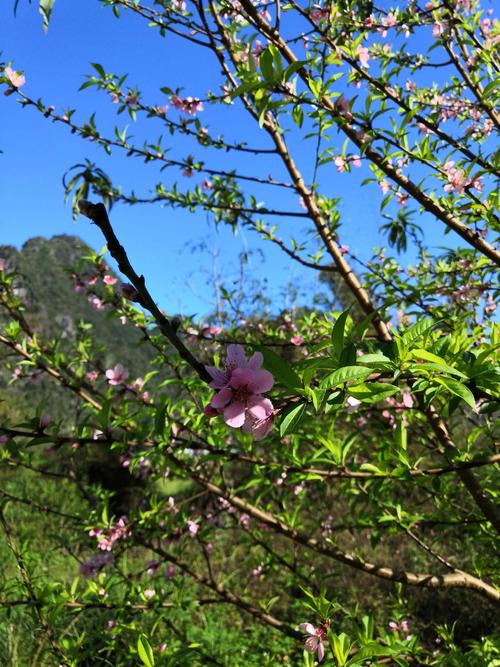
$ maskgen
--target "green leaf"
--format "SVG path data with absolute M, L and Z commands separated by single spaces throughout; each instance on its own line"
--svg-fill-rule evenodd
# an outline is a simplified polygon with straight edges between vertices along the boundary
M 138 654 L 143 664 L 147 667 L 154 667 L 155 662 L 153 652 L 148 640 L 144 635 L 140 635 L 137 641 L 137 648 Z
M 154 424 L 154 431 L 155 435 L 161 437 L 164 435 L 166 422 L 166 418 L 167 396 L 160 396 L 160 403 L 156 410 Z
M 357 362 L 362 364 L 366 364 L 371 366 L 377 370 L 391 370 L 395 368 L 394 364 L 390 358 L 381 353 L 375 353 L 371 354 L 366 354 L 361 356 L 357 358 Z
M 429 362 L 434 363 L 441 366 L 442 368 L 446 368 L 448 372 L 456 375 L 460 377 L 466 378 L 467 376 L 453 367 L 449 366 L 443 358 L 424 349 L 419 348 L 412 350 L 409 354 L 410 357 L 425 360 Z
M 437 322 L 430 318 L 424 318 L 426 319 L 420 320 L 413 325 L 407 330 L 403 333 L 402 338 L 405 344 L 408 344 L 421 337 L 434 326 Z
M 350 380 L 361 380 L 366 378 L 372 373 L 372 369 L 359 366 L 346 366 L 335 371 L 322 380 L 320 387 L 323 388 L 331 388 L 345 383 Z
M 275 77 L 273 62 L 273 57 L 268 47 L 261 53 L 259 61 L 260 66 L 261 70 L 263 76 L 266 81 L 272 81 Z
M 90 63 L 92 67 L 96 70 L 101 77 L 101 78 L 105 78 L 105 71 L 103 67 L 98 63 Z
M 49 23 L 51 16 L 52 10 L 56 0 L 40 0 L 39 5 L 39 10 L 43 18 L 44 31 L 47 32 Z
M 367 384 L 363 383 L 349 388 L 349 394 L 358 400 L 369 403 L 373 403 L 399 392 L 399 387 L 391 384 L 380 382 L 371 382 Z
M 443 386 L 449 391 L 463 400 L 476 412 L 477 412 L 476 402 L 472 393 L 468 388 L 459 382 L 453 379 L 446 377 L 437 377 L 433 379 Z
M 331 337 L 335 355 L 337 359 L 339 359 L 343 349 L 344 345 L 344 336 L 347 319 L 349 315 L 350 308 L 341 313 L 335 322 L 332 331 Z
M 350 639 L 344 632 L 339 635 L 332 635 L 333 646 L 333 650 L 338 663 L 339 667 L 342 667 L 346 664 L 352 644 Z
M 410 364 L 407 369 L 410 373 L 418 375 L 420 370 L 433 371 L 450 374 L 461 378 L 468 379 L 463 373 L 452 367 L 445 364 L 439 364 L 431 362 L 424 362 L 419 364 Z
M 287 363 L 279 356 L 267 347 L 258 345 L 253 347 L 262 353 L 264 360 L 264 367 L 273 374 L 278 381 L 288 388 L 296 390 L 301 388 L 302 382 L 300 378 Z
M 298 104 L 293 107 L 292 112 L 292 117 L 297 126 L 300 128 L 302 127 L 304 117 L 304 113 L 302 107 Z
M 300 403 L 299 405 L 295 405 L 285 411 L 280 424 L 280 436 L 283 437 L 296 429 L 304 417 L 306 410 L 306 403 Z
M 374 657 L 388 656 L 398 652 L 386 646 L 383 646 L 374 642 L 370 642 L 364 646 L 347 662 L 346 667 L 353 667 L 361 661 Z

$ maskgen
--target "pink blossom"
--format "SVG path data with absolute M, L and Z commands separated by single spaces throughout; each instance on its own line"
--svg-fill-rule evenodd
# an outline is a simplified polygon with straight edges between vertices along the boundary
M 145 599 L 149 600 L 153 598 L 155 594 L 155 590 L 153 589 L 146 589 L 143 591 Z
M 246 433 L 252 433 L 255 439 L 259 440 L 269 433 L 272 427 L 274 410 L 271 401 L 260 395 L 272 388 L 274 384 L 274 378 L 270 372 L 261 368 L 263 357 L 260 352 L 256 352 L 247 360 L 242 345 L 229 345 L 224 370 L 209 366 L 205 368 L 213 379 L 209 386 L 219 390 L 211 400 L 210 407 L 222 412 L 225 423 L 234 428 L 241 428 Z
M 327 636 L 327 628 L 325 624 L 322 624 L 316 628 L 310 623 L 302 623 L 296 628 L 309 635 L 305 641 L 305 649 L 310 653 L 317 653 L 318 662 L 322 661 L 325 654 L 325 648 L 324 643 Z
M 215 389 L 221 389 L 227 386 L 233 372 L 237 368 L 249 368 L 256 371 L 261 368 L 263 361 L 263 357 L 260 352 L 256 352 L 247 360 L 243 347 L 238 344 L 229 344 L 227 350 L 227 355 L 223 370 L 215 367 L 206 366 L 207 371 L 213 379 L 209 386 Z
M 212 190 L 213 188 L 213 184 L 210 180 L 206 179 L 205 178 L 202 182 L 201 187 L 202 190 Z
M 316 22 L 323 21 L 328 19 L 331 11 L 327 8 L 322 8 L 316 4 L 310 11 L 309 14 L 312 21 Z
M 489 293 L 486 297 L 486 304 L 484 308 L 484 310 L 485 314 L 489 315 L 493 314 L 496 310 L 497 306 L 496 303 L 490 294 Z
M 194 521 L 190 520 L 188 520 L 187 524 L 189 533 L 191 537 L 195 537 L 198 532 L 200 528 L 200 525 Z
M 304 341 L 304 338 L 300 335 L 296 335 L 292 337 L 291 336 L 290 341 L 293 345 L 298 346 L 302 345 Z
M 172 8 L 177 11 L 180 12 L 185 12 L 186 10 L 186 4 L 185 0 L 172 0 Z
M 392 191 L 392 186 L 388 181 L 384 180 L 378 183 L 381 190 L 384 195 L 388 193 L 391 189 Z
M 263 563 L 260 563 L 256 568 L 252 569 L 251 574 L 251 576 L 255 578 L 260 578 L 258 577 L 262 576 L 264 567 Z
M 209 325 L 211 326 L 203 327 L 200 333 L 204 336 L 215 336 L 221 333 L 222 330 L 220 326 L 214 325 Z
M 361 158 L 359 155 L 355 155 L 350 157 L 350 162 L 353 166 L 357 168 L 361 168 L 362 165 Z
M 142 389 L 145 383 L 144 379 L 140 377 L 139 377 L 135 379 L 131 386 L 131 388 L 136 390 L 139 391 Z
M 111 619 L 109 620 L 108 620 L 106 624 L 106 628 L 109 630 L 114 628 L 115 626 L 116 628 L 117 623 L 115 620 Z
M 50 415 L 46 413 L 45 413 L 40 416 L 39 422 L 39 426 L 41 430 L 43 430 L 49 426 L 52 420 Z
M 114 368 L 106 370 L 105 374 L 109 384 L 115 386 L 122 384 L 129 377 L 129 373 L 125 370 L 122 364 L 118 363 Z
M 89 371 L 86 375 L 86 379 L 90 382 L 94 382 L 99 376 L 99 372 L 94 370 L 93 371 Z
M 387 35 L 388 29 L 397 25 L 397 21 L 395 15 L 391 12 L 386 16 L 381 19 L 382 28 L 379 28 L 379 31 L 384 39 Z
M 89 303 L 98 311 L 102 310 L 104 308 L 104 304 L 100 298 L 96 296 L 92 296 L 90 297 L 89 298 Z
M 264 49 L 264 45 L 263 44 L 260 40 L 256 40 L 254 43 L 252 50 L 252 56 L 256 64 L 258 64 L 260 55 Z
M 395 194 L 396 200 L 398 204 L 402 207 L 406 205 L 409 196 L 408 194 L 397 191 Z
M 361 64 L 362 66 L 367 68 L 369 67 L 368 62 L 370 58 L 369 50 L 367 47 L 363 47 L 359 46 L 357 52 L 357 58 Z
M 347 164 L 345 159 L 339 156 L 334 159 L 334 163 L 336 167 L 338 172 L 341 173 L 345 172 Z
M 5 267 L 5 260 L 2 258 L 0 258 L 0 271 L 4 271 Z
M 103 282 L 106 284 L 111 286 L 116 284 L 118 279 L 110 275 L 105 275 L 103 279 Z
M 25 79 L 24 75 L 20 74 L 12 69 L 10 66 L 9 66 L 4 69 L 4 74 L 13 88 L 19 88 L 25 84 Z
M 246 529 L 249 527 L 250 519 L 249 515 L 245 513 L 239 517 L 239 521 L 242 526 Z
M 348 253 L 349 251 L 349 246 L 345 244 L 340 247 L 340 253 L 342 256 Z
M 444 30 L 444 24 L 438 21 L 436 21 L 433 26 L 432 35 L 435 39 L 441 36 Z
M 167 569 L 165 575 L 167 579 L 172 579 L 176 574 L 177 570 L 175 566 L 174 565 L 170 565 Z
M 459 194 L 463 193 L 465 187 L 471 183 L 466 177 L 464 171 L 458 168 L 454 167 L 454 161 L 449 161 L 443 166 L 443 170 L 446 174 L 448 178 L 448 183 L 443 187 L 446 193 L 456 192 Z
M 346 401 L 347 407 L 347 413 L 351 413 L 356 412 L 360 405 L 361 405 L 361 401 L 351 396 L 349 396 Z
M 402 391 L 403 406 L 407 408 L 412 408 L 414 405 L 414 401 L 411 392 L 407 390 Z

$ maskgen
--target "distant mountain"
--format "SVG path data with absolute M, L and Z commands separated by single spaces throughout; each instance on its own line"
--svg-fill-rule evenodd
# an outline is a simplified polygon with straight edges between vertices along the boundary
M 0 246 L 0 257 L 6 261 L 7 267 L 14 268 L 19 275 L 17 289 L 26 303 L 25 318 L 44 341 L 55 337 L 60 339 L 63 348 L 76 339 L 79 321 L 84 321 L 92 325 L 93 338 L 96 342 L 96 359 L 102 368 L 108 368 L 121 361 L 133 378 L 144 375 L 155 353 L 149 345 L 143 343 L 141 333 L 134 327 L 109 316 L 109 309 L 97 310 L 91 305 L 85 292 L 75 290 L 71 275 L 80 259 L 90 251 L 88 247 L 78 236 L 60 235 L 49 239 L 35 237 L 26 242 L 19 252 L 14 246 Z M 68 394 L 57 389 L 54 382 L 46 377 L 35 383 L 23 378 L 8 386 L 9 376 L 1 368 L 1 359 L 9 352 L 0 346 L 0 418 L 8 405 L 9 413 L 25 412 L 27 405 L 33 412 L 33 407 L 43 398 L 48 412 L 55 417 L 62 417 L 74 402 Z M 81 273 L 92 272 L 92 265 L 88 263 Z M 0 323 L 5 320 L 5 314 L 0 307 Z

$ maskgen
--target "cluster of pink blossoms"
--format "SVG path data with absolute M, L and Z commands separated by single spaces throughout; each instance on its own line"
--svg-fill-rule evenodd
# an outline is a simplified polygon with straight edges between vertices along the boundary
M 362 166 L 361 159 L 359 155 L 353 155 L 345 158 L 341 156 L 334 158 L 334 163 L 339 173 L 343 173 L 346 172 L 348 164 L 351 163 L 353 167 L 359 168 Z
M 173 95 L 170 100 L 172 106 L 178 110 L 188 114 L 189 115 L 193 115 L 199 112 L 203 111 L 203 104 L 198 97 L 190 97 L 182 98 L 177 95 Z
M 482 193 L 483 188 L 483 184 L 479 178 L 467 179 L 464 171 L 454 166 L 454 161 L 449 161 L 444 165 L 443 170 L 446 174 L 449 182 L 444 186 L 444 190 L 448 193 L 455 192 L 459 194 L 463 193 L 465 187 L 470 186 Z
M 88 534 L 97 538 L 98 542 L 98 548 L 104 551 L 110 551 L 117 540 L 122 539 L 130 535 L 130 531 L 126 523 L 126 517 L 122 516 L 114 525 L 110 527 L 108 533 L 104 535 L 104 530 L 100 528 L 96 529 L 91 529 Z
M 272 428 L 274 411 L 273 405 L 269 399 L 261 395 L 270 390 L 274 384 L 274 378 L 270 372 L 261 368 L 264 359 L 260 352 L 256 352 L 247 360 L 243 347 L 236 344 L 228 345 L 226 362 L 223 369 L 207 366 L 206 369 L 212 378 L 211 388 L 218 390 L 205 410 L 205 414 L 210 417 L 222 413 L 225 423 L 229 426 L 235 428 L 242 428 L 243 432 L 252 434 L 255 440 L 259 440 L 265 437 Z

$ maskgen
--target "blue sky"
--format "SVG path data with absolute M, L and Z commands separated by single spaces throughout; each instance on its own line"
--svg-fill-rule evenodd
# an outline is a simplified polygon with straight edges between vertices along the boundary
M 96 109 L 99 127 L 113 127 L 115 108 L 104 93 L 90 89 L 78 92 L 85 73 L 91 73 L 90 62 L 99 62 L 109 71 L 119 74 L 129 73 L 129 84 L 139 84 L 145 100 L 151 104 L 165 104 L 168 100 L 159 91 L 160 86 L 182 86 L 186 95 L 203 95 L 210 86 L 216 91 L 218 69 L 212 53 L 201 53 L 172 36 L 163 39 L 142 20 L 127 13 L 118 21 L 98 2 L 56 2 L 48 34 L 44 34 L 36 5 L 20 0 L 17 17 L 13 17 L 13 2 L 1 2 L 2 60 L 13 60 L 13 68 L 25 70 L 26 84 L 22 89 L 30 96 L 60 108 L 78 108 L 77 120 L 83 121 Z M 13 96 L 0 98 L 0 172 L 0 243 L 19 245 L 36 235 L 76 234 L 97 250 L 104 244 L 100 233 L 83 217 L 72 223 L 70 207 L 63 203 L 62 175 L 72 165 L 89 158 L 111 175 L 114 183 L 143 195 L 163 177 L 156 165 L 147 165 L 118 153 L 107 159 L 103 151 L 71 134 L 59 124 L 52 124 L 33 109 L 22 109 Z M 290 262 L 279 250 L 245 229 L 235 237 L 229 228 L 220 227 L 217 231 L 204 213 L 189 214 L 183 211 L 156 207 L 127 207 L 118 205 L 112 209 L 112 222 L 137 271 L 144 273 L 156 299 L 167 312 L 208 314 L 213 308 L 212 261 L 209 255 L 192 251 L 191 245 L 203 243 L 218 257 L 216 270 L 229 277 L 236 271 L 238 253 L 248 249 L 264 249 L 266 262 L 253 255 L 250 266 L 255 277 L 265 278 L 274 288 L 271 294 L 276 300 L 288 282 L 300 286 L 309 294 L 313 292 L 316 278 Z M 360 182 L 370 174 L 366 167 L 349 175 L 337 173 L 332 165 L 328 184 L 329 196 L 344 196 L 342 241 L 364 258 L 370 257 L 372 247 L 381 241 L 377 234 L 380 198 L 375 194 L 376 188 L 360 188 Z M 242 136 L 252 145 L 269 148 L 268 138 L 239 109 L 208 106 L 200 116 L 201 120 L 224 131 L 226 140 L 241 140 Z M 260 176 L 272 173 L 275 178 L 285 176 L 268 157 L 254 163 L 234 153 L 218 156 L 218 164 Z M 130 130 L 139 139 L 149 127 L 151 141 L 162 132 L 156 121 L 135 125 L 129 120 Z M 299 219 L 287 219 L 284 234 L 299 234 L 304 225 Z M 268 205 L 283 203 L 269 187 L 253 191 L 258 195 L 269 193 Z M 190 153 L 174 138 L 170 140 L 177 157 Z M 299 210 L 295 194 L 286 205 Z M 169 179 L 183 182 L 181 173 L 169 175 Z M 121 127 L 127 122 L 124 114 L 118 121 Z M 435 234 L 427 230 L 430 241 Z

